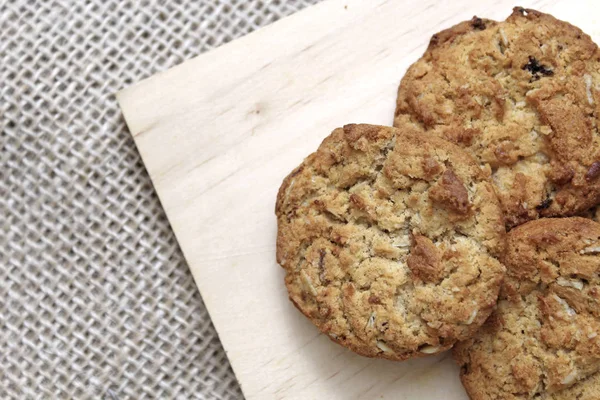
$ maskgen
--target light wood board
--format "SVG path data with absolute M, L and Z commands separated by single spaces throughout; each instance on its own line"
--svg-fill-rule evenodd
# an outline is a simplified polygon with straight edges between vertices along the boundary
M 355 0 L 329 0 L 119 92 L 118 98 L 127 122 L 247 399 L 467 399 L 458 379 L 458 371 L 448 354 L 400 363 L 362 358 L 323 337 L 289 302 L 283 283 L 284 272 L 275 262 L 276 223 L 273 204 L 280 181 L 334 129 L 352 121 L 391 125 L 397 85 L 406 67 L 421 55 L 432 34 L 475 15 L 503 20 L 515 5 L 513 1 Z M 598 40 L 600 35 L 595 1 L 537 0 L 519 4 L 546 11 L 580 26 Z

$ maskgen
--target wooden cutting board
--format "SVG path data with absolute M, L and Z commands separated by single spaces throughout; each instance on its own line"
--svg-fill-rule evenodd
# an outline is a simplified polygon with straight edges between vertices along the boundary
M 342 348 L 323 336 L 289 303 L 283 283 L 284 272 L 275 262 L 276 223 L 274 205 L 277 190 L 284 176 L 318 145 L 334 128 L 353 122 L 392 124 L 397 84 L 406 68 L 422 54 L 432 34 L 475 15 L 495 19 L 505 19 L 514 5 L 513 0 L 447 0 L 329 0 L 119 92 L 118 101 L 243 390 L 247 399 L 467 399 L 449 354 L 400 363 L 362 358 Z M 600 32 L 594 0 L 580 1 L 524 1 L 519 5 L 540 9 L 579 26 L 598 40 Z

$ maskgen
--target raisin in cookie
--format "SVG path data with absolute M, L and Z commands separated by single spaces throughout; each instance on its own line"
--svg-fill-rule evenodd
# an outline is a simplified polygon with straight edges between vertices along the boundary
M 503 258 L 507 271 L 497 307 L 480 331 L 473 337 L 456 345 L 454 351 L 455 358 L 461 367 L 461 380 L 473 400 L 486 399 L 568 399 L 561 390 L 589 377 L 600 369 L 600 249 L 600 224 L 588 219 L 573 217 L 554 219 L 541 219 L 523 224 L 508 233 L 506 254 Z M 587 384 L 572 388 L 571 393 L 598 393 L 597 378 L 589 379 Z
M 504 23 L 475 18 L 434 35 L 424 56 L 410 67 L 399 86 L 395 119 L 395 125 L 410 123 L 429 134 L 437 134 L 471 151 L 481 163 L 489 167 L 509 228 L 541 216 L 571 216 L 600 203 L 600 137 L 598 130 L 600 107 L 600 52 L 589 36 L 574 26 L 534 10 L 516 8 Z
M 434 136 L 424 136 L 411 130 L 367 125 L 348 125 L 334 131 L 321 146 L 285 179 L 278 193 L 276 211 L 278 224 L 277 261 L 287 272 L 285 280 L 291 301 L 322 331 L 335 341 L 362 355 L 399 360 L 448 350 L 456 341 L 471 336 L 485 320 L 494 307 L 505 268 L 495 257 L 503 250 L 505 235 L 502 213 L 490 181 L 474 159 L 457 146 Z

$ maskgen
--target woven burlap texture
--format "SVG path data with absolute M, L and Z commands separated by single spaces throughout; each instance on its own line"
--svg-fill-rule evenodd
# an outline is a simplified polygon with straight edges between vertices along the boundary
M 163 399 L 174 398 L 239 399 L 242 394 L 116 103 L 115 93 L 120 89 L 242 35 L 317 1 L 201 0 L 160 1 L 80 0 L 0 0 L 0 399 Z

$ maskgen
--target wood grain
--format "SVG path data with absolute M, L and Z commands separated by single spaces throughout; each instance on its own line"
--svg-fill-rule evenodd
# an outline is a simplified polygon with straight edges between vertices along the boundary
M 356 0 L 329 0 L 119 92 L 118 98 L 127 122 L 245 394 L 248 399 L 467 399 L 458 379 L 458 371 L 447 355 L 399 363 L 361 358 L 326 339 L 289 303 L 283 283 L 283 271 L 275 262 L 275 234 L 274 200 L 281 180 L 335 128 L 352 121 L 391 125 L 397 84 L 408 65 L 420 56 L 432 34 L 475 15 L 501 20 L 510 13 L 514 1 Z M 520 5 L 537 8 L 574 23 L 598 39 L 600 31 L 594 1 L 537 1 L 524 1 Z

